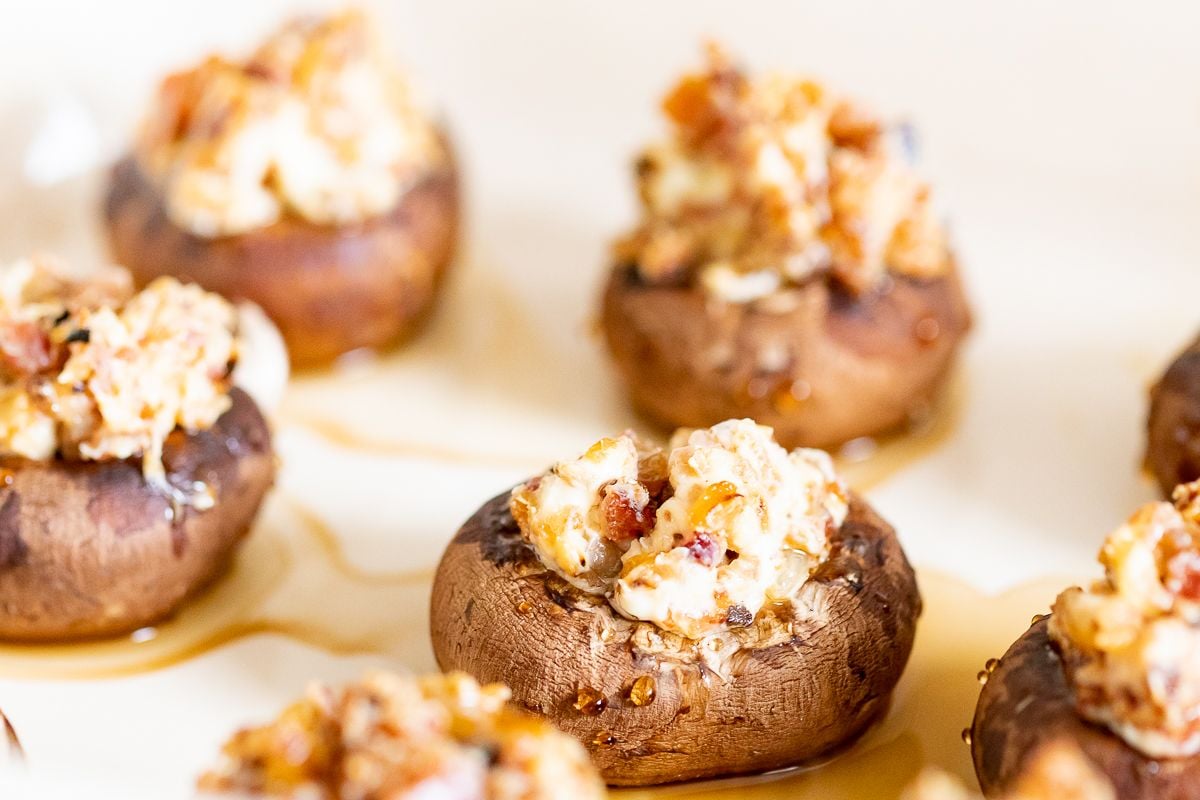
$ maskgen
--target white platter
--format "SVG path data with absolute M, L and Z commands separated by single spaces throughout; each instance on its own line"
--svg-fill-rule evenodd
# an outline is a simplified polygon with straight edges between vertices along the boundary
M 64 781 L 63 796 L 166 800 L 189 797 L 193 780 L 234 727 L 272 715 L 311 679 L 349 680 L 370 664 L 422 670 L 433 667 L 423 622 L 427 604 L 420 575 L 434 566 L 443 544 L 479 503 L 537 468 L 633 421 L 615 391 L 590 323 L 609 238 L 633 218 L 630 154 L 659 128 L 656 100 L 677 73 L 697 62 L 702 37 L 718 36 L 755 66 L 803 69 L 822 76 L 919 127 L 924 165 L 951 220 L 979 320 L 962 368 L 960 420 L 936 448 L 868 493 L 900 531 L 911 559 L 925 571 L 953 574 L 985 593 L 1046 576 L 1087 576 L 1102 535 L 1153 493 L 1139 471 L 1146 386 L 1200 324 L 1200 50 L 1193 44 L 1200 13 L 1183 3 L 1099 4 L 1085 2 L 968 4 L 947 0 L 909 4 L 668 1 L 591 3 L 463 0 L 449 4 L 379 3 L 390 36 L 444 111 L 463 156 L 470 209 L 463 258 L 428 334 L 402 353 L 293 383 L 278 421 L 280 486 L 239 569 L 279 570 L 283 553 L 329 553 L 305 512 L 324 521 L 345 561 L 290 573 L 239 598 L 273 619 L 306 607 L 311 628 L 343 621 L 334 653 L 285 635 L 251 635 L 157 670 L 113 677 L 69 678 L 78 652 L 23 658 L 0 654 L 0 705 L 20 732 L 40 798 Z M 102 162 L 118 154 L 157 75 L 210 49 L 243 47 L 293 7 L 285 2 L 8 4 L 0 66 L 0 259 L 49 248 L 83 260 L 103 256 L 96 218 Z M 393 609 L 395 626 L 381 630 L 352 620 L 356 609 Z M 344 446 L 353 438 L 376 443 L 365 451 Z M 944 765 L 964 773 L 964 757 Z

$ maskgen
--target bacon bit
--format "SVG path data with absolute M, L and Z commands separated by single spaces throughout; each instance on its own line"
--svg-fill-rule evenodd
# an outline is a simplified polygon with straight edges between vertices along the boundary
M 1198 504 L 1200 500 L 1200 486 L 1193 484 L 1177 486 L 1172 495 L 1173 502 L 1185 524 L 1173 526 L 1164 531 L 1154 547 L 1154 553 L 1160 578 L 1165 588 L 1172 594 L 1184 600 L 1200 601 L 1200 531 L 1196 527 Z
M 0 358 L 7 369 L 19 375 L 33 375 L 49 368 L 53 363 L 51 342 L 47 331 L 34 321 L 9 321 L 0 326 Z
M 656 505 L 644 488 L 638 484 L 636 489 L 628 484 L 614 484 L 605 487 L 600 505 L 602 524 L 602 532 L 605 538 L 616 543 L 629 542 L 648 534 L 654 528 Z
M 1165 587 L 1173 594 L 1182 599 L 1192 601 L 1200 601 L 1200 553 L 1191 545 L 1178 550 L 1179 542 L 1170 541 L 1172 552 L 1167 554 L 1162 567 Z M 1165 538 L 1160 547 L 1169 543 Z
M 717 563 L 719 549 L 717 544 L 709 533 L 702 531 L 696 531 L 689 542 L 685 545 L 691 556 L 706 567 L 712 567 Z

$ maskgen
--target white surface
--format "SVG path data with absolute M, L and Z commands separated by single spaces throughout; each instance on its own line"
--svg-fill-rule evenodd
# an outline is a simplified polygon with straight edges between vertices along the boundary
M 523 474 L 628 422 L 588 327 L 609 238 L 633 217 L 629 160 L 640 142 L 661 129 L 656 102 L 676 74 L 698 62 L 700 38 L 716 34 L 754 66 L 809 70 L 918 125 L 924 166 L 951 218 L 979 321 L 965 359 L 967 404 L 962 425 L 938 451 L 874 491 L 871 499 L 898 526 L 913 562 L 962 573 L 983 588 L 996 589 L 1041 574 L 1087 573 L 1101 536 L 1152 492 L 1138 473 L 1145 385 L 1200 324 L 1200 233 L 1200 49 L 1194 45 L 1200 13 L 1185 3 L 1010 2 L 1006 3 L 750 2 L 559 2 L 477 2 L 383 5 L 390 34 L 445 113 L 463 156 L 470 208 L 466 254 L 444 308 L 426 338 L 385 366 L 357 366 L 343 383 L 307 380 L 288 398 L 295 410 L 330 410 L 366 434 L 485 455 L 474 467 L 439 458 L 353 455 L 297 428 L 281 430 L 282 490 L 302 498 L 334 526 L 353 562 L 368 571 L 433 565 L 442 544 L 478 503 Z M 7 3 L 0 59 L 0 258 L 37 247 L 96 255 L 94 180 L 57 173 L 39 131 L 72 152 L 117 154 L 158 74 L 211 48 L 244 46 L 280 17 L 285 2 Z M 284 639 L 260 636 L 163 671 L 102 682 L 0 681 L 0 703 L 21 732 L 36 775 L 69 775 L 90 783 L 90 797 L 179 798 L 234 725 L 271 715 L 311 677 L 339 680 L 357 674 L 367 659 L 335 657 Z M 64 131 L 81 107 L 96 121 L 95 131 Z M 427 645 L 421 642 L 407 664 L 428 668 Z

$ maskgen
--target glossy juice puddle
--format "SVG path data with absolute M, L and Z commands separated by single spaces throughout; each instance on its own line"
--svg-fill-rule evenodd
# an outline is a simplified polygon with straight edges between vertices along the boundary
M 847 443 L 833 453 L 837 469 L 850 486 L 863 493 L 880 485 L 909 466 L 931 454 L 949 439 L 959 425 L 967 399 L 967 379 L 963 367 L 958 368 L 927 413 L 913 420 L 906 428 L 876 437 L 863 437 Z

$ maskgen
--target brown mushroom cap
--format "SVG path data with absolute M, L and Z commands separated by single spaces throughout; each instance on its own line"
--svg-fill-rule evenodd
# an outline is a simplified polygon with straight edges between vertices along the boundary
M 0 640 L 49 641 L 114 635 L 152 624 L 171 614 L 187 597 L 206 585 L 224 569 L 234 550 L 251 525 L 276 473 L 269 429 L 256 404 L 242 391 L 234 388 L 231 407 L 210 429 L 190 434 L 175 432 L 166 442 L 163 459 L 170 484 L 180 487 L 203 481 L 213 493 L 215 504 L 204 512 L 185 505 L 174 511 L 170 498 L 144 480 L 140 461 L 31 461 L 16 457 L 0 457 L 0 615 Z
M 352 226 L 323 226 L 289 216 L 270 226 L 238 235 L 208 239 L 188 232 L 169 220 L 160 194 L 130 155 L 117 164 L 112 174 L 105 207 L 111 247 L 117 262 L 129 268 L 140 285 L 166 273 L 233 299 L 247 299 L 261 306 L 281 330 L 295 367 L 323 366 L 345 352 L 361 348 L 382 349 L 397 343 L 415 332 L 427 316 L 454 254 L 459 212 L 457 171 L 451 159 L 409 189 L 391 212 Z
M 515 702 L 547 717 L 585 744 L 604 778 L 613 785 L 646 785 L 776 769 L 820 760 L 850 743 L 884 712 L 910 654 L 921 604 L 913 572 L 891 527 L 860 499 L 853 499 L 847 521 L 832 535 L 832 555 L 800 590 L 796 607 L 808 610 L 797 634 L 781 644 L 736 652 L 727 681 L 693 661 L 678 663 L 632 648 L 636 625 L 613 614 L 606 602 L 589 601 L 538 566 L 509 512 L 507 492 L 486 503 L 457 533 L 441 560 L 433 585 L 431 628 L 435 654 L 442 670 L 462 669 L 485 681 L 504 681 L 511 686 Z M 634 681 L 646 675 L 654 682 L 653 700 L 634 696 Z
M 1200 477 L 1200 338 L 1188 346 L 1172 363 L 1151 391 L 1147 428 L 1148 440 L 1145 462 L 1165 495 L 1169 496 L 1176 485 L 1193 481 Z
M 1075 743 L 1101 774 L 1111 780 L 1119 800 L 1183 800 L 1196 797 L 1200 783 L 1200 758 L 1154 760 L 1135 750 L 1108 729 L 1085 721 L 1076 711 L 1060 657 L 1049 639 L 1047 618 L 1036 623 L 1010 647 L 982 689 L 972 728 L 971 747 L 976 772 L 986 797 L 1001 797 L 1014 788 L 1030 759 L 1041 746 L 1061 738 Z
M 727 418 L 748 417 L 774 428 L 777 440 L 786 447 L 826 447 L 898 427 L 931 403 L 948 376 L 956 352 L 970 325 L 970 316 L 957 272 L 933 280 L 895 276 L 878 292 L 854 298 L 829 280 L 814 279 L 783 295 L 743 304 L 714 302 L 701 287 L 644 284 L 630 266 L 612 270 L 603 298 L 602 323 L 608 347 L 635 407 L 662 427 L 705 427 Z

